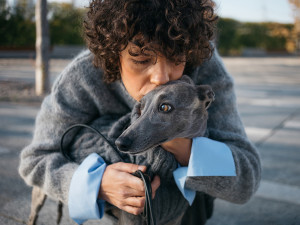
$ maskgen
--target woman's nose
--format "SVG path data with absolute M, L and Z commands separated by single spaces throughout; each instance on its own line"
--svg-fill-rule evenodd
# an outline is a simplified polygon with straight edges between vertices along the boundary
M 152 73 L 151 75 L 150 82 L 158 86 L 166 83 L 170 81 L 171 70 L 170 67 L 166 61 L 167 60 L 160 60 L 156 62 L 157 63 L 153 65 L 153 70 L 150 72 Z

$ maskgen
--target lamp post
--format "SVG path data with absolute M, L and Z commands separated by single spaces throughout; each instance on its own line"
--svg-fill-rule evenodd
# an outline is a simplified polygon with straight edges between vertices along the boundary
M 48 73 L 49 69 L 49 47 L 50 43 L 49 36 L 49 27 L 47 19 L 47 0 L 37 0 L 36 3 L 35 13 L 36 23 L 36 52 L 35 85 L 36 95 L 40 96 L 46 94 L 49 90 L 49 77 Z

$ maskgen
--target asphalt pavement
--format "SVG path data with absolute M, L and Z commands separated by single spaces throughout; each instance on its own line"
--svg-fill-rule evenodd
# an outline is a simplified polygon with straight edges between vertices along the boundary
M 241 205 L 233 204 L 219 199 L 215 200 L 215 208 L 213 216 L 206 224 L 211 225 L 300 225 L 300 58 L 288 57 L 277 57 L 271 58 L 266 57 L 262 58 L 223 58 L 226 68 L 233 76 L 235 80 L 238 107 L 249 138 L 255 143 L 261 156 L 263 171 L 261 185 L 254 197 L 248 203 Z M 31 188 L 27 186 L 19 176 L 17 171 L 20 150 L 31 141 L 35 118 L 40 106 L 39 102 L 0 102 L 0 225 L 15 225 L 24 224 L 28 217 L 30 209 L 30 200 Z M 34 82 L 34 61 L 30 59 L 9 59 L 1 58 L 0 63 L 0 81 Z M 41 212 L 38 223 L 47 225 L 55 224 L 56 212 L 56 202 L 52 200 L 47 200 L 45 206 Z M 50 63 L 51 82 L 52 82 L 62 69 L 69 63 L 71 59 L 52 59 Z M 62 225 L 76 224 L 68 218 L 68 212 L 65 206 Z M 97 224 L 91 221 L 84 224 Z M 104 219 L 103 224 L 107 224 Z

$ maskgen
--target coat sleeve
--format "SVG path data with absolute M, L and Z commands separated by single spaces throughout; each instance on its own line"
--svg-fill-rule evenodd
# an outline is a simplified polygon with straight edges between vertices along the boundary
M 235 203 L 246 203 L 258 188 L 261 177 L 261 167 L 259 155 L 254 145 L 249 140 L 246 135 L 240 116 L 237 109 L 236 98 L 234 91 L 234 84 L 232 78 L 225 69 L 223 64 L 216 50 L 211 59 L 202 66 L 198 68 L 192 76 L 197 84 L 210 84 L 215 94 L 215 100 L 209 109 L 209 115 L 207 131 L 208 131 L 208 138 L 224 143 L 229 147 L 233 155 L 236 171 L 236 176 L 207 176 L 187 177 L 185 187 L 198 191 L 204 192 L 212 196 L 226 200 Z
M 81 60 L 87 60 L 88 55 L 82 55 L 80 60 L 76 59 L 64 70 L 53 86 L 51 94 L 44 99 L 36 119 L 34 133 L 32 142 L 22 150 L 20 157 L 19 173 L 28 185 L 40 187 L 49 197 L 60 200 L 67 205 L 69 188 L 72 176 L 79 165 L 76 163 L 71 163 L 66 160 L 60 152 L 60 142 L 61 136 L 67 127 L 76 123 L 88 123 L 99 114 L 90 94 L 89 85 L 90 80 L 84 79 L 82 75 L 83 71 L 77 67 Z

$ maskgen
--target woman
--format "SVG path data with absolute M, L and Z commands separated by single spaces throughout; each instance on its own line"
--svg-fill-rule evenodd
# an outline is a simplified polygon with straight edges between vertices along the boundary
M 251 197 L 258 187 L 261 169 L 258 155 L 254 147 L 247 138 L 236 107 L 233 81 L 226 71 L 216 51 L 211 45 L 216 19 L 213 8 L 214 2 L 207 0 L 185 0 L 181 1 L 169 0 L 95 0 L 91 2 L 85 23 L 85 35 L 89 50 L 79 55 L 62 73 L 56 81 L 49 96 L 44 100 L 37 118 L 33 142 L 22 151 L 19 171 L 26 183 L 32 186 L 39 186 L 48 195 L 69 205 L 70 216 L 77 222 L 81 223 L 88 219 L 102 218 L 104 210 L 107 216 L 114 222 L 118 221 L 120 209 L 138 216 L 143 210 L 145 201 L 144 186 L 140 179 L 130 174 L 139 169 L 145 172 L 147 167 L 156 171 L 152 184 L 154 204 L 162 209 L 157 212 L 157 224 L 203 224 L 211 216 L 214 197 L 237 203 L 244 203 Z M 189 75 L 196 84 L 210 84 L 217 98 L 210 108 L 207 130 L 207 138 L 178 138 L 163 144 L 153 152 L 144 154 L 140 157 L 131 157 L 123 155 L 127 163 L 122 162 L 109 150 L 109 146 L 93 133 L 83 129 L 73 140 L 66 140 L 73 155 L 77 159 L 74 163 L 66 160 L 59 151 L 59 144 L 62 133 L 71 125 L 78 123 L 91 124 L 109 137 L 117 137 L 120 133 L 124 115 L 130 112 L 134 104 L 154 88 L 170 81 L 180 79 L 183 74 Z M 207 166 L 221 173 L 200 173 L 200 168 L 205 166 L 206 162 L 211 162 Z M 183 173 L 186 180 L 182 186 L 177 182 Z M 232 165 L 235 169 L 233 173 L 222 172 Z M 195 173 L 187 174 L 192 163 Z

